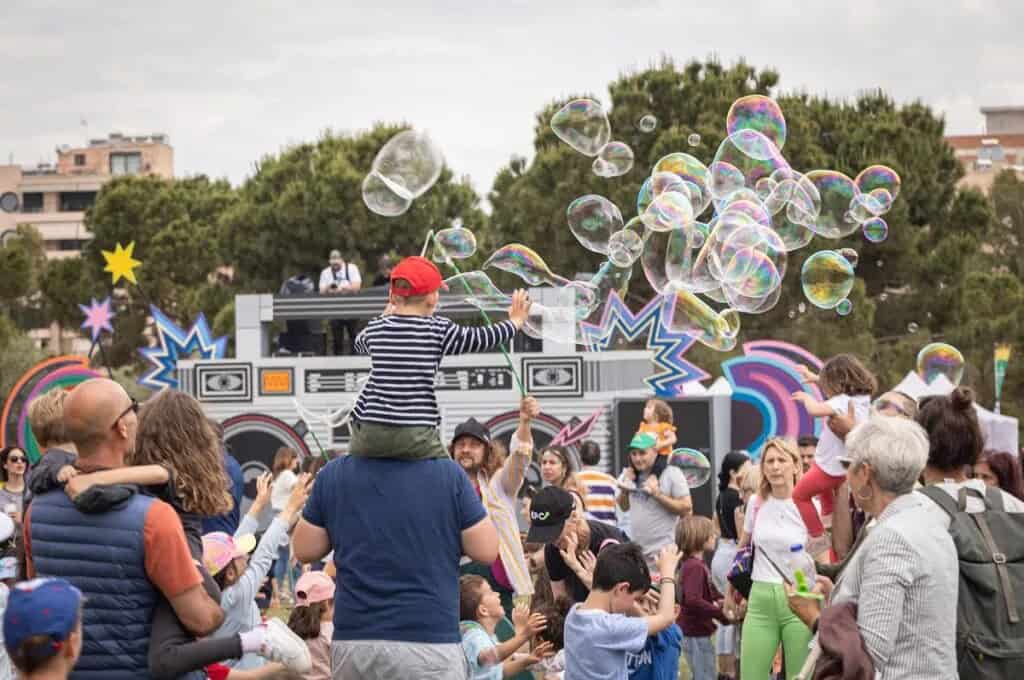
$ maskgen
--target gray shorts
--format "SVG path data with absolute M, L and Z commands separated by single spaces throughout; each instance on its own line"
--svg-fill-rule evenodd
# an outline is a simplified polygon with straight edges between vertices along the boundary
M 435 644 L 372 640 L 332 641 L 331 646 L 332 680 L 379 680 L 386 679 L 405 680 L 468 680 L 468 664 L 461 643 Z

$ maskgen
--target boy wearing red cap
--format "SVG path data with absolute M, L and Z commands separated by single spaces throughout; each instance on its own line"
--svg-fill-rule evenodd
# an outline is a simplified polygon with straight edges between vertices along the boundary
M 371 355 L 372 364 L 370 376 L 354 407 L 349 454 L 372 457 L 418 459 L 448 457 L 449 453 L 441 441 L 438 429 L 440 418 L 434 390 L 437 369 L 444 356 L 487 350 L 511 340 L 527 318 L 530 302 L 525 290 L 514 291 L 507 321 L 483 327 L 462 327 L 446 318 L 433 316 L 439 301 L 439 291 L 447 288 L 437 267 L 427 258 L 414 256 L 403 259 L 391 272 L 389 304 L 383 315 L 371 321 L 355 340 L 356 353 Z

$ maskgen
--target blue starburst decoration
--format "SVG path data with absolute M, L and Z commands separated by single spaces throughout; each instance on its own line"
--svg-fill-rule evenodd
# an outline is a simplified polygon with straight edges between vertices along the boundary
M 190 358 L 209 359 L 219 359 L 225 357 L 228 337 L 215 338 L 204 315 L 200 312 L 194 325 L 186 332 L 154 305 L 150 305 L 150 313 L 154 320 L 158 343 L 155 347 L 140 349 L 140 354 L 154 367 L 137 380 L 139 384 L 157 391 L 169 388 L 175 389 L 179 386 L 176 371 L 178 360 Z
M 653 363 L 663 370 L 643 380 L 657 395 L 670 397 L 679 396 L 686 382 L 708 379 L 708 374 L 684 358 L 685 352 L 696 342 L 689 334 L 671 330 L 662 323 L 663 309 L 663 295 L 655 296 L 635 315 L 621 299 L 616 291 L 612 291 L 604 307 L 599 324 L 581 323 L 581 331 L 589 345 L 599 350 L 608 349 L 616 331 L 631 342 L 647 332 L 647 348 L 654 352 Z

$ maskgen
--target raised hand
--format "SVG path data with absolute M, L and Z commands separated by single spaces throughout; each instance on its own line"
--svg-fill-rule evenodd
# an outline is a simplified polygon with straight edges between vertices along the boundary
M 510 320 L 515 324 L 517 328 L 521 328 L 528 316 L 531 303 L 527 291 L 523 289 L 516 289 L 512 296 L 512 302 L 508 312 Z

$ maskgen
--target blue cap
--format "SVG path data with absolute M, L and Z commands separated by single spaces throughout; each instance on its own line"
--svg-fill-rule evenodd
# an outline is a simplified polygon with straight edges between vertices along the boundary
M 11 590 L 3 620 L 4 644 L 9 652 L 17 649 L 28 638 L 42 635 L 49 636 L 54 642 L 50 656 L 59 650 L 61 645 L 75 628 L 79 619 L 82 593 L 63 578 L 40 578 L 15 584 Z

